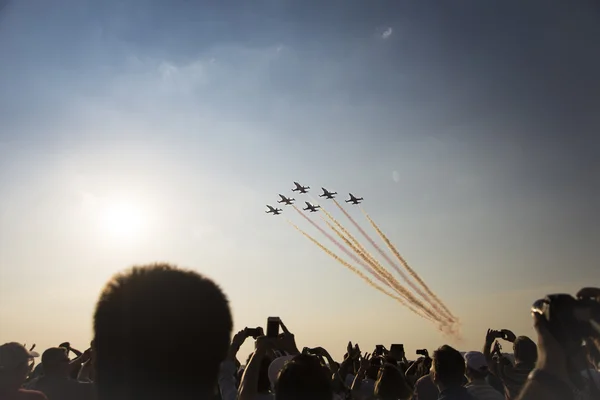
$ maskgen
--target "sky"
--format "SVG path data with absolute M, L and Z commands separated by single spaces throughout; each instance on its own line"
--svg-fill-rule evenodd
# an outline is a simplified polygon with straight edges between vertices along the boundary
M 92 338 L 92 314 L 100 291 L 113 274 L 135 264 L 165 261 L 200 272 L 216 280 L 230 299 L 236 329 L 266 325 L 267 316 L 280 316 L 296 336 L 299 347 L 323 346 L 340 359 L 349 339 L 370 350 L 375 344 L 405 343 L 408 353 L 448 343 L 464 351 L 481 348 L 487 328 L 508 328 L 533 337 L 529 309 L 534 300 L 554 292 L 574 293 L 583 286 L 598 285 L 597 249 L 600 244 L 600 135 L 600 47 L 600 9 L 592 0 L 569 4 L 560 1 L 492 2 L 257 0 L 252 2 L 175 0 L 58 0 L 53 2 L 0 0 L 0 341 L 36 342 L 39 350 L 67 341 L 83 350 Z M 331 246 L 316 230 L 289 208 L 276 218 L 264 213 L 265 204 L 274 204 L 278 193 L 289 194 L 293 181 L 364 197 L 363 206 L 432 289 L 462 321 L 462 343 L 443 336 L 432 325 L 370 287 L 286 224 L 287 218 Z M 358 209 L 346 207 L 366 229 L 368 225 Z M 349 222 L 329 204 L 321 203 L 347 226 Z M 242 362 L 252 347 L 248 342 L 239 354 Z

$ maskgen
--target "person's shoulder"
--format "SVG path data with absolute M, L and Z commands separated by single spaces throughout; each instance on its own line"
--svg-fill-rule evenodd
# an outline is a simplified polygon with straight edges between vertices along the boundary
M 20 389 L 18 393 L 18 397 L 16 397 L 20 400 L 48 400 L 46 395 L 43 393 L 39 391 L 26 389 Z

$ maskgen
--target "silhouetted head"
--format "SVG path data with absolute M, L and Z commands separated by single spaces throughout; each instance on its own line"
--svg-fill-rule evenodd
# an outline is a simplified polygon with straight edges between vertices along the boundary
M 411 388 L 407 383 L 404 375 L 400 369 L 396 365 L 390 364 L 386 364 L 380 368 L 377 380 L 375 383 L 374 394 L 378 400 L 389 400 L 410 399 L 413 393 Z
M 383 365 L 383 360 L 381 357 L 375 356 L 377 357 L 373 357 L 370 361 L 370 365 L 367 369 L 365 374 L 366 378 L 370 379 L 374 381 L 378 378 L 379 371 L 380 369 Z
M 42 365 L 44 370 L 44 374 L 48 376 L 54 376 L 66 378 L 69 377 L 70 369 L 70 362 L 67 349 L 62 347 L 48 348 L 42 355 Z
M 106 285 L 97 304 L 94 319 L 94 351 L 96 366 L 96 381 L 99 400 L 119 400 L 135 398 L 178 398 L 197 397 L 212 394 L 216 384 L 220 363 L 225 359 L 229 346 L 232 327 L 232 318 L 227 299 L 219 287 L 212 281 L 195 272 L 182 270 L 167 264 L 158 264 L 133 268 L 116 276 Z
M 327 368 L 323 366 L 318 358 L 312 355 L 301 354 L 285 364 L 279 375 L 275 386 L 276 400 L 332 400 L 333 392 L 331 374 Z
M 536 363 L 537 359 L 537 345 L 529 338 L 525 336 L 519 336 L 515 341 L 513 346 L 513 350 L 516 363 L 521 363 L 532 364 Z
M 0 391 L 7 392 L 19 389 L 26 380 L 28 375 L 32 371 L 34 357 L 38 357 L 40 355 L 27 349 L 19 343 L 13 342 L 0 345 Z
M 462 355 L 455 349 L 445 344 L 434 352 L 432 369 L 434 381 L 439 388 L 441 386 L 445 388 L 450 387 L 461 386 L 463 382 L 465 371 L 465 361 Z

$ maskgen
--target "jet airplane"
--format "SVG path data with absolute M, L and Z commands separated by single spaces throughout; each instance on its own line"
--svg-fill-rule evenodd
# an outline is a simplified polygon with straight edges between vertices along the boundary
M 307 202 L 305 202 L 307 206 L 307 207 L 303 209 L 304 211 L 317 212 L 317 209 L 321 207 L 317 205 L 312 205 L 311 203 Z
M 271 213 L 274 215 L 278 215 L 280 214 L 282 210 L 277 208 L 275 208 L 269 205 L 267 205 L 268 211 L 264 211 L 268 214 Z
M 293 191 L 297 191 L 301 193 L 307 193 L 310 188 L 309 186 L 303 186 L 298 183 L 299 182 L 294 182 L 295 186 L 295 188 L 291 190 Z
M 323 192 L 324 193 L 318 196 L 320 197 L 324 197 L 328 199 L 334 199 L 334 195 L 338 194 L 336 193 L 338 192 L 329 192 L 327 189 L 323 188 L 322 187 Z
M 278 201 L 278 203 L 285 203 L 285 205 L 292 205 L 295 200 L 294 198 L 288 198 L 283 195 L 279 194 L 281 200 Z
M 361 198 L 357 198 L 353 195 L 350 193 L 349 192 L 350 199 L 345 201 L 347 203 L 351 203 L 354 205 L 361 204 L 359 203 L 363 200 L 362 196 Z

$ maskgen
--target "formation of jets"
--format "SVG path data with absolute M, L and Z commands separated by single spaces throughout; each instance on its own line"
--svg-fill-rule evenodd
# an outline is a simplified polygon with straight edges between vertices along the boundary
M 294 182 L 295 187 L 292 190 L 292 192 L 298 192 L 302 194 L 307 194 L 311 186 L 304 186 L 297 182 Z M 280 200 L 277 201 L 277 203 L 282 204 L 289 206 L 294 204 L 295 198 L 287 197 L 279 193 Z M 326 199 L 334 199 L 338 192 L 331 192 L 324 188 L 321 188 L 323 193 L 318 196 Z M 362 197 L 358 198 L 353 195 L 354 194 L 349 193 L 350 198 L 344 202 L 349 203 L 355 205 L 360 204 L 363 199 Z M 282 209 L 277 208 L 267 204 L 268 211 L 264 211 L 268 214 L 278 215 L 282 213 Z M 307 208 L 303 208 L 304 211 L 313 212 L 317 212 L 320 207 L 319 205 L 314 205 L 308 202 L 305 202 Z

